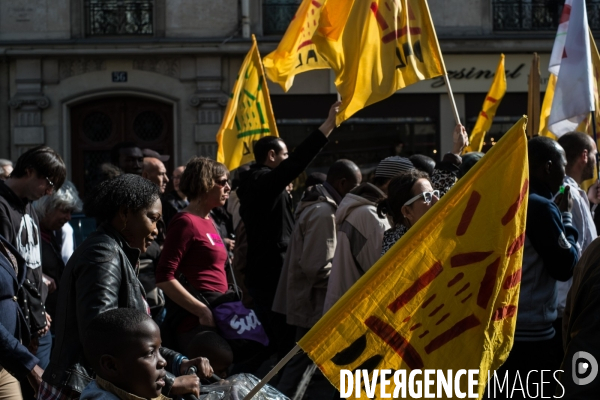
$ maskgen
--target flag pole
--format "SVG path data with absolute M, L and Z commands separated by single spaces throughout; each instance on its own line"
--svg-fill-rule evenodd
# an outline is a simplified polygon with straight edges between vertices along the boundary
M 301 351 L 300 345 L 296 345 L 268 374 L 249 392 L 243 400 L 249 400 L 253 397 L 274 377 L 295 355 Z
M 594 141 L 597 147 L 598 145 L 597 132 L 596 125 L 595 110 L 591 111 L 591 115 L 592 129 Z M 600 165 L 598 164 L 599 160 L 599 156 L 597 152 L 596 155 L 596 163 L 599 180 L 600 180 Z
M 540 108 L 540 81 L 539 58 L 538 53 L 533 53 L 533 57 L 530 69 L 528 81 L 528 115 L 529 119 L 526 130 L 527 132 L 527 136 L 530 138 L 539 134 Z
M 457 125 L 461 124 L 460 117 L 458 112 L 456 103 L 454 98 L 449 79 L 447 73 L 443 75 L 446 85 L 451 104 L 453 110 L 455 121 Z

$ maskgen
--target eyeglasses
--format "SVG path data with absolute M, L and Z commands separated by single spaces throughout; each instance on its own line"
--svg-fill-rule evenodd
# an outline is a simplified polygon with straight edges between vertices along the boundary
M 413 203 L 418 200 L 422 197 L 426 204 L 430 204 L 434 196 L 439 199 L 439 190 L 435 190 L 431 192 L 424 192 L 417 195 L 405 202 L 404 205 L 407 206 Z
M 54 183 L 48 178 L 50 177 L 45 177 L 45 178 L 47 182 L 49 187 L 53 189 L 54 187 Z
M 229 182 L 229 180 L 227 179 L 223 179 L 221 180 L 217 180 L 213 181 L 216 182 L 214 183 L 222 187 L 226 186 Z

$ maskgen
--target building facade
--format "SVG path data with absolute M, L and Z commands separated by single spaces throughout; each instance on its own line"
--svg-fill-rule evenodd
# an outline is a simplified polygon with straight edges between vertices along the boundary
M 242 61 L 250 46 L 249 33 L 256 34 L 262 56 L 274 50 L 298 5 L 298 0 L 5 0 L 0 3 L 0 157 L 15 159 L 29 147 L 44 143 L 59 151 L 67 163 L 70 177 L 80 189 L 85 189 L 86 178 L 98 164 L 108 160 L 109 148 L 125 139 L 172 156 L 167 168 L 182 164 L 195 155 L 215 156 L 216 148 L 215 138 L 230 91 Z M 473 126 L 493 77 L 500 52 L 506 55 L 508 92 L 500 107 L 490 138 L 504 131 L 527 111 L 527 80 L 532 53 L 537 52 L 541 55 L 542 93 L 548 76 L 547 66 L 563 2 L 548 0 L 428 0 L 429 5 L 453 88 L 461 120 L 468 128 Z M 331 142 L 314 163 L 315 168 L 324 167 L 337 158 L 349 158 L 366 167 L 402 148 L 402 154 L 422 153 L 436 158 L 451 148 L 454 119 L 443 80 L 435 79 L 406 88 L 387 100 L 367 108 L 342 125 L 331 137 Z M 325 118 L 329 105 L 337 99 L 331 71 L 321 70 L 298 75 L 292 88 L 287 94 L 271 83 L 272 102 L 280 133 L 292 148 Z M 600 0 L 588 0 L 588 13 L 592 29 L 600 28 Z

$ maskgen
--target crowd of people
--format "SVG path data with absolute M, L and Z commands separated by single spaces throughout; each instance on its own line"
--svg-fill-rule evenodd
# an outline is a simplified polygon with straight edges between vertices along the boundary
M 483 157 L 482 153 L 461 154 L 469 138 L 461 124 L 452 131 L 454 147 L 439 163 L 423 155 L 383 158 L 373 172 L 361 170 L 351 159 L 336 160 L 325 174 L 311 174 L 298 202 L 292 198 L 292 185 L 329 141 L 339 104 L 333 104 L 324 123 L 291 152 L 281 138 L 266 136 L 254 143 L 255 162 L 230 171 L 222 164 L 206 157 L 195 157 L 169 174 L 164 164 L 170 157 L 128 142 L 114 146 L 109 163 L 100 166 L 90 191 L 81 199 L 75 186 L 67 180 L 66 164 L 54 150 L 42 145 L 24 152 L 15 163 L 0 159 L 0 394 L 0 399 L 149 399 L 199 394 L 201 382 L 210 382 L 242 371 L 259 375 L 285 355 L 345 293 Z M 597 228 L 594 210 L 600 200 L 598 183 L 583 191 L 580 184 L 595 175 L 597 150 L 594 141 L 584 133 L 572 132 L 555 141 L 542 137 L 531 138 L 528 145 L 530 185 L 521 287 L 514 346 L 502 370 L 514 371 L 572 369 L 569 357 L 582 349 L 594 353 L 598 314 L 592 305 L 598 301 Z M 306 372 L 316 370 L 307 355 L 297 354 L 272 383 L 286 396 L 294 397 Z M 97 229 L 76 247 L 69 220 L 78 211 L 95 220 Z M 568 395 L 591 389 L 564 382 Z M 331 386 L 330 399 L 337 395 Z M 166 191 L 171 179 L 173 191 Z

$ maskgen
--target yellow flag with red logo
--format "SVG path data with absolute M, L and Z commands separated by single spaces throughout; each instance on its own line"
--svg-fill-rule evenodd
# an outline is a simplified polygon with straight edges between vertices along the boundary
M 295 75 L 309 70 L 330 68 L 328 63 L 319 53 L 312 39 L 317 27 L 322 7 L 326 0 L 303 0 L 280 42 L 277 49 L 263 58 L 264 67 L 268 78 L 273 82 L 277 83 L 287 92 L 292 85 Z
M 313 39 L 318 51 L 327 61 L 336 74 L 336 86 L 343 101 L 337 116 L 337 125 L 364 107 L 382 100 L 390 96 L 400 89 L 419 81 L 443 75 L 446 71 L 426 0 L 381 0 L 363 1 L 341 0 L 327 0 L 322 9 L 318 27 Z
M 222 122 L 216 138 L 218 144 L 217 161 L 225 164 L 228 169 L 232 170 L 244 164 L 254 160 L 253 145 L 260 138 L 266 136 L 279 136 L 273 113 L 268 89 L 255 37 L 253 36 L 253 44 L 241 67 L 227 106 Z
M 387 369 L 406 372 L 406 378 L 412 371 L 430 369 L 446 371 L 475 370 L 479 372 L 474 392 L 482 396 L 487 382 L 488 371 L 497 369 L 507 357 L 513 343 L 520 284 L 528 198 L 528 173 L 527 140 L 525 133 L 526 117 L 523 117 L 510 131 L 349 290 L 298 344 L 336 387 L 340 388 L 340 371 Z M 468 392 L 467 378 L 459 375 L 461 393 Z M 380 381 L 376 383 L 375 398 L 381 398 Z M 430 393 L 438 393 L 435 381 Z M 358 397 L 355 390 L 349 398 Z
M 484 101 L 484 103 L 475 125 L 471 133 L 469 146 L 465 147 L 464 153 L 476 151 L 480 152 L 483 146 L 485 135 L 491 127 L 495 115 L 501 101 L 506 92 L 505 59 L 504 54 L 501 54 L 500 60 L 498 65 L 492 85 Z

